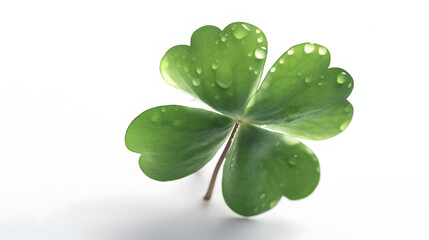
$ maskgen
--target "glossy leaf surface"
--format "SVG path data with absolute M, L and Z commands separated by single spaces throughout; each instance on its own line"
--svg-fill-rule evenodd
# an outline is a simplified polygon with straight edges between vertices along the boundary
M 269 131 L 247 124 L 240 126 L 240 127 L 225 161 L 223 179 L 223 194 L 226 202 L 231 209 L 244 216 L 251 216 L 259 214 L 273 208 L 278 202 L 282 196 L 294 200 L 303 198 L 307 196 L 314 190 L 318 183 L 320 174 L 320 170 L 317 158 L 311 150 L 303 144 L 298 141 L 283 134 Z
M 302 138 L 318 140 L 333 136 L 333 132 L 342 132 L 333 131 L 332 126 L 326 129 L 326 133 L 323 132 L 323 127 L 315 119 L 328 120 L 335 122 L 342 121 L 340 124 L 333 124 L 336 130 L 339 130 L 342 123 L 352 116 L 349 114 L 340 114 L 337 110 L 347 104 L 346 100 L 353 88 L 353 79 L 346 71 L 340 68 L 328 68 L 330 61 L 330 53 L 326 48 L 317 44 L 304 43 L 290 48 L 274 65 L 268 73 L 260 88 L 251 100 L 245 116 L 245 121 L 257 124 L 264 125 L 278 129 L 295 129 L 292 135 Z M 323 114 L 330 114 L 335 111 L 335 115 L 325 116 Z M 296 129 L 301 127 L 306 127 L 306 129 Z M 282 127 L 275 127 L 278 123 Z M 300 135 L 306 131 L 307 133 Z
M 232 23 L 222 30 L 214 26 L 205 26 L 200 28 L 193 33 L 190 46 L 182 45 L 176 46 L 167 51 L 161 62 L 160 67 L 161 74 L 167 83 L 192 95 L 201 100 L 216 110 L 234 118 L 240 118 L 244 112 L 245 106 L 249 98 L 254 92 L 259 84 L 265 61 L 267 52 L 267 42 L 264 34 L 257 28 L 251 24 L 243 23 Z
M 125 138 L 126 145 L 129 150 L 141 154 L 139 163 L 141 168 L 146 175 L 154 179 L 162 181 L 173 180 L 181 178 L 195 172 L 204 166 L 216 153 L 230 132 L 234 124 L 233 120 L 229 118 L 206 110 L 171 105 L 153 108 L 146 111 L 141 114 L 132 122 L 128 128 Z

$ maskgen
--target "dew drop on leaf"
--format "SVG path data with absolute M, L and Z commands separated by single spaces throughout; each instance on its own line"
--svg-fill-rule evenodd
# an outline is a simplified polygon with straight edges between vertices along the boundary
M 264 199 L 266 195 L 267 194 L 263 193 L 260 195 L 260 199 Z
M 294 49 L 292 48 L 288 50 L 287 53 L 289 55 L 293 55 L 294 53 Z
M 320 173 L 320 167 L 318 165 L 316 168 L 316 172 L 319 173 Z
M 276 67 L 272 67 L 270 70 L 270 72 L 275 72 L 276 71 Z
M 232 79 L 228 78 L 216 78 L 216 83 L 219 87 L 224 88 L 228 88 L 233 84 Z
M 195 86 L 199 86 L 201 84 L 201 80 L 197 78 L 194 78 L 192 81 L 193 85 Z
M 289 109 L 287 109 L 286 114 L 289 116 L 287 117 L 294 118 L 298 117 L 299 113 L 298 109 L 294 107 L 293 107 Z
M 212 66 L 211 66 L 213 70 L 217 70 L 220 66 L 220 62 L 217 60 L 215 60 L 212 64 Z
M 263 59 L 265 58 L 267 53 L 266 52 L 266 48 L 264 47 L 259 47 L 261 48 L 257 48 L 255 51 L 255 57 L 259 59 Z
M 160 119 L 161 115 L 159 112 L 154 112 L 151 117 L 151 121 L 154 122 L 156 122 Z
M 320 54 L 318 55 L 325 55 L 327 53 L 327 49 L 324 47 L 319 47 L 318 53 Z
M 350 88 L 351 88 L 353 84 L 351 83 L 349 83 L 347 87 Z
M 222 38 L 220 38 L 222 42 L 226 42 L 228 39 L 228 35 L 226 34 L 222 36 L 220 37 Z
M 310 75 L 306 77 L 305 76 L 305 80 L 304 78 L 305 83 L 310 84 L 313 80 L 312 76 Z
M 261 36 L 260 35 L 257 39 L 258 44 L 259 43 L 262 43 L 263 41 L 263 37 Z
M 351 104 L 350 104 L 344 108 L 344 111 L 347 112 L 351 112 L 353 108 Z
M 314 48 L 314 44 L 310 43 L 308 43 L 304 45 L 304 51 L 305 53 L 309 53 L 313 52 Z
M 344 72 L 340 73 L 342 74 L 338 74 L 337 78 L 337 82 L 338 84 L 342 84 L 346 82 L 347 80 L 346 73 Z
M 256 29 L 255 31 L 257 34 L 261 33 L 261 30 L 260 29 Z
M 321 86 L 325 83 L 323 81 L 319 81 L 318 84 L 318 86 Z
M 199 74 L 203 73 L 202 72 L 202 68 L 203 67 L 199 66 L 196 68 L 196 72 Z
M 248 36 L 250 32 L 250 30 L 246 25 L 242 24 L 239 26 L 235 28 L 237 29 L 233 30 L 233 34 L 235 38 L 239 39 L 239 40 L 244 38 Z
M 162 107 L 161 110 L 161 112 L 165 112 L 164 113 L 167 111 L 166 107 Z
M 284 63 L 284 59 L 282 57 L 279 61 L 280 64 L 283 64 Z
M 290 165 L 295 166 L 297 163 L 297 159 L 293 157 L 289 159 L 288 162 Z

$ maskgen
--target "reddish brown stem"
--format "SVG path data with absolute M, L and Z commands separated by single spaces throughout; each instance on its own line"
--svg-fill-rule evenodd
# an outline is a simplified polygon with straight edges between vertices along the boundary
M 229 139 L 219 159 L 212 175 L 211 181 L 210 182 L 209 187 L 205 196 L 204 195 L 204 200 L 208 201 L 209 200 L 211 199 L 212 191 L 213 193 L 214 186 L 216 179 L 217 175 L 225 157 L 231 146 L 232 142 L 232 140 L 239 126 L 239 124 L 238 122 L 235 124 Z

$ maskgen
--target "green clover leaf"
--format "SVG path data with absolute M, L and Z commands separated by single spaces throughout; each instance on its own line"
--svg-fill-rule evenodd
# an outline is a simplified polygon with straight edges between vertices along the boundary
M 213 26 L 203 26 L 193 33 L 190 46 L 179 45 L 169 49 L 161 61 L 160 72 L 167 83 L 192 95 L 222 114 L 215 113 L 205 110 L 173 105 L 153 108 L 146 111 L 133 120 L 126 132 L 125 141 L 128 149 L 141 154 L 139 162 L 142 171 L 148 176 L 156 180 L 163 181 L 175 180 L 189 175 L 197 171 L 210 161 L 228 137 L 227 143 L 216 166 L 207 192 L 204 199 L 210 199 L 217 174 L 224 160 L 222 187 L 225 201 L 232 210 L 243 216 L 253 216 L 267 211 L 275 206 L 283 196 L 293 200 L 304 198 L 313 192 L 319 181 L 320 169 L 317 157 L 309 148 L 292 137 L 315 140 L 327 139 L 336 135 L 345 130 L 350 122 L 353 114 L 353 106 L 346 100 L 353 88 L 353 80 L 349 73 L 339 68 L 328 68 L 330 63 L 330 53 L 326 48 L 318 44 L 306 43 L 297 45 L 286 51 L 272 67 L 258 89 L 267 53 L 267 40 L 260 29 L 248 23 L 239 22 L 228 25 L 223 31 Z

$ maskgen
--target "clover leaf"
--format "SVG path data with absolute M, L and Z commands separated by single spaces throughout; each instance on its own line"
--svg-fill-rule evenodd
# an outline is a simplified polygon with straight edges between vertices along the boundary
M 214 171 L 209 187 L 204 199 L 210 200 L 216 178 L 224 159 L 222 187 L 225 201 L 232 210 L 243 216 L 253 216 L 264 212 L 274 207 L 283 196 L 293 200 L 304 198 L 313 192 L 319 182 L 320 168 L 316 155 L 307 147 L 293 137 L 304 139 L 319 140 L 330 138 L 345 130 L 351 120 L 353 113 L 353 106 L 346 100 L 353 88 L 353 80 L 349 73 L 339 68 L 328 68 L 330 63 L 330 53 L 326 48 L 318 44 L 308 43 L 299 44 L 287 50 L 271 68 L 261 85 L 260 81 L 267 53 L 267 39 L 259 28 L 247 23 L 237 22 L 229 25 L 222 30 L 214 26 L 203 26 L 193 33 L 190 46 L 180 45 L 170 48 L 161 60 L 160 69 L 162 76 L 167 83 L 197 98 L 219 112 L 174 105 L 155 107 L 144 112 L 132 121 L 126 133 L 125 140 L 128 149 L 141 154 L 139 162 L 141 170 L 148 176 L 156 180 L 163 181 L 175 180 L 189 175 L 197 171 L 213 158 L 225 141 L 228 140 Z

